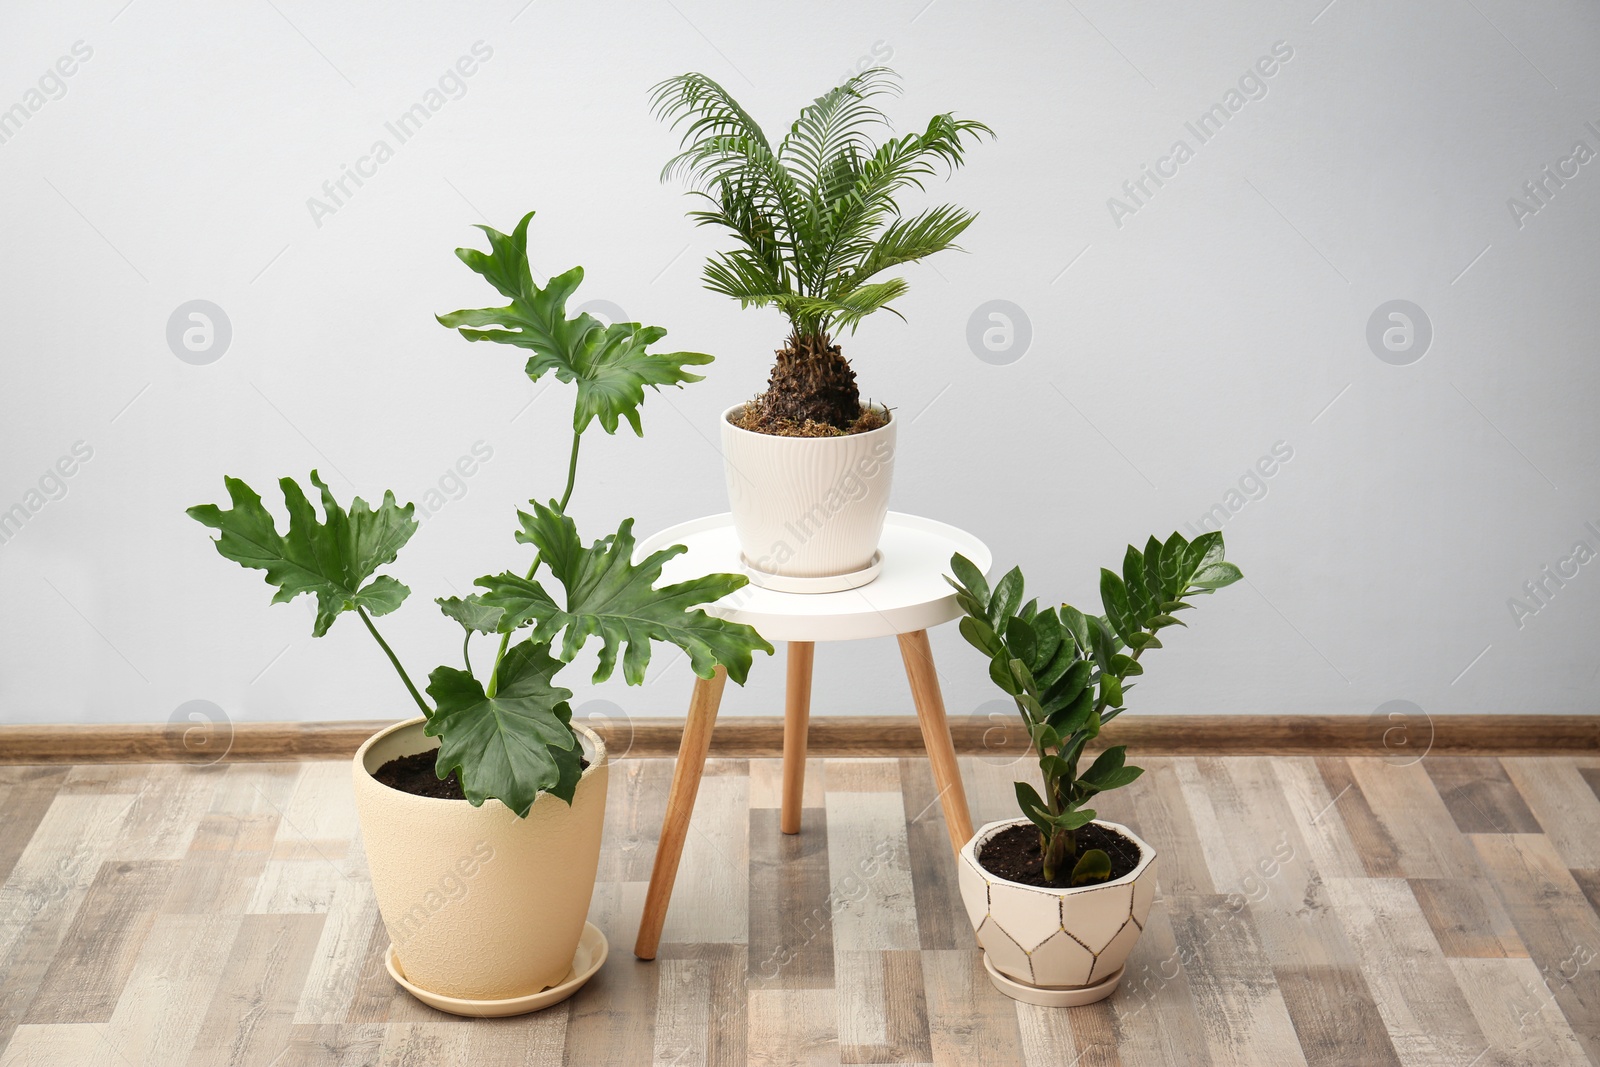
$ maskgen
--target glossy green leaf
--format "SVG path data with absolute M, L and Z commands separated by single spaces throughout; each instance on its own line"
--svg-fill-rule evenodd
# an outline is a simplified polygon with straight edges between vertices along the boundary
M 1014 567 L 1001 578 L 996 585 L 989 606 L 988 621 L 999 630 L 1003 625 L 1003 620 L 1013 615 L 1024 591 L 1023 575 L 1019 568 Z
M 969 643 L 991 657 L 1003 652 L 1004 646 L 986 619 L 968 614 L 961 619 L 958 627 L 961 634 Z
M 1131 637 L 1139 628 L 1133 619 L 1127 589 L 1122 578 L 1112 571 L 1102 568 L 1100 589 L 1107 620 L 1119 638 L 1125 643 L 1129 643 Z
M 709 678 L 719 663 L 733 680 L 743 685 L 755 651 L 773 652 L 772 646 L 749 626 L 710 616 L 696 606 L 715 601 L 748 583 L 743 575 L 712 574 L 656 589 L 663 564 L 686 550 L 680 544 L 659 550 L 634 564 L 632 519 L 625 520 L 615 534 L 583 548 L 571 518 L 538 504 L 523 528 L 565 591 L 564 604 L 558 604 L 539 583 L 511 573 L 477 579 L 483 603 L 507 611 L 501 629 L 512 629 L 530 620 L 535 623 L 534 640 L 552 645 L 561 636 L 559 659 L 570 663 L 592 635 L 602 641 L 594 682 L 610 677 L 620 651 L 623 656 L 623 674 L 629 684 L 643 684 L 653 641 L 667 641 L 686 651 L 695 674 Z
M 458 622 L 466 630 L 483 633 L 497 633 L 504 613 L 501 608 L 485 605 L 475 593 L 466 597 L 437 598 L 436 602 L 444 614 Z
M 1094 820 L 1096 813 L 1093 809 L 1075 809 L 1062 812 L 1053 819 L 1055 827 L 1065 830 L 1076 830 Z
M 564 383 L 578 383 L 573 428 L 580 433 L 596 418 L 607 433 L 616 433 L 621 419 L 642 435 L 639 413 L 646 387 L 677 386 L 702 379 L 684 368 L 711 363 L 711 355 L 690 352 L 652 353 L 647 349 L 666 334 L 664 329 L 617 322 L 606 327 L 585 312 L 568 319 L 565 304 L 584 277 L 580 266 L 553 277 L 543 289 L 533 282 L 527 255 L 527 231 L 533 212 L 528 213 L 509 236 L 488 226 L 479 226 L 489 237 L 490 252 L 461 247 L 455 253 L 467 266 L 490 282 L 510 303 L 503 307 L 459 310 L 437 317 L 444 326 L 457 329 L 467 340 L 500 342 L 533 351 L 524 370 L 535 381 L 548 371 Z
M 443 665 L 432 672 L 427 690 L 438 708 L 425 727 L 425 734 L 442 738 L 436 765 L 441 777 L 457 770 L 468 801 L 476 806 L 493 796 L 521 817 L 526 815 L 540 791 L 548 791 L 570 803 L 577 779 L 574 769 L 582 751 L 569 725 L 571 691 L 553 684 L 553 676 L 564 664 L 550 656 L 547 646 L 530 639 L 513 646 L 500 665 L 498 694 L 491 698 L 472 674 Z
M 1044 833 L 1051 833 L 1054 828 L 1053 819 L 1043 799 L 1030 783 L 1018 781 L 1013 784 L 1019 807 L 1025 816 L 1037 826 Z
M 1193 587 L 1213 590 L 1224 587 L 1240 580 L 1243 576 L 1239 568 L 1232 563 L 1224 562 L 1215 562 L 1199 570 L 1191 581 Z
M 958 553 L 952 556 L 951 569 L 958 583 L 982 603 L 981 612 L 986 613 L 991 596 L 987 581 L 982 571 L 966 557 Z
M 288 532 L 281 536 L 258 494 L 239 478 L 223 479 L 233 507 L 225 512 L 211 503 L 188 508 L 187 515 L 221 534 L 213 543 L 219 554 L 248 568 L 264 570 L 266 582 L 278 588 L 271 602 L 284 603 L 305 592 L 314 596 L 318 604 L 312 635 L 322 637 L 340 613 L 360 608 L 377 617 L 397 609 L 409 593 L 409 588 L 388 576 L 371 577 L 377 569 L 392 562 L 417 528 L 411 504 L 399 507 L 389 491 L 375 510 L 357 496 L 347 513 L 315 471 L 311 471 L 310 482 L 320 492 L 324 519 L 320 521 L 300 485 L 287 476 L 279 481 L 289 515 Z
M 1037 642 L 1033 626 L 1020 616 L 1011 616 L 1004 623 L 1005 642 L 1012 656 L 1028 666 L 1033 663 L 1037 648 Z
M 1135 547 L 1129 545 L 1126 549 L 1123 562 L 1123 586 L 1127 603 L 1127 615 L 1130 626 L 1135 629 L 1142 627 L 1144 619 L 1154 613 L 1147 589 L 1143 558 Z

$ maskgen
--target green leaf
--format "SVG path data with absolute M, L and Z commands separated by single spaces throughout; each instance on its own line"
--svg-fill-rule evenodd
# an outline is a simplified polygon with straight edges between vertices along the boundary
M 1120 678 L 1140 675 L 1144 673 L 1142 665 L 1131 657 L 1124 654 L 1118 654 L 1112 657 L 1111 672 Z
M 1123 767 L 1126 754 L 1126 746 L 1110 746 L 1101 753 L 1089 769 L 1079 777 L 1082 781 L 1098 788 L 1101 779 Z
M 1037 641 L 1033 626 L 1020 616 L 1009 616 L 1004 625 L 1005 642 L 1012 656 L 1026 665 L 1032 666 L 1037 648 Z
M 1128 592 L 1123 579 L 1110 569 L 1101 568 L 1101 594 L 1107 620 L 1117 635 L 1125 643 L 1131 643 L 1130 638 L 1139 629 L 1132 617 Z
M 1064 778 L 1069 778 L 1071 770 L 1066 761 L 1055 755 L 1044 755 L 1039 762 L 1040 768 L 1047 784 L 1055 783 Z
M 1183 594 L 1187 574 L 1186 565 L 1186 556 L 1189 543 L 1179 532 L 1174 531 L 1162 548 L 1159 572 L 1162 586 L 1162 600 L 1170 600 Z
M 1149 617 L 1166 598 L 1161 569 L 1163 565 L 1163 543 L 1152 535 L 1148 539 L 1143 552 L 1143 571 L 1145 580 L 1146 602 L 1149 606 L 1145 619 Z
M 997 686 L 1007 693 L 1014 696 L 1024 691 L 1023 687 L 1012 671 L 1011 662 L 1003 651 L 991 659 L 989 669 L 990 678 Z
M 466 630 L 483 633 L 497 633 L 504 614 L 503 609 L 484 604 L 476 594 L 463 598 L 436 598 L 436 602 L 445 615 L 457 621 Z
M 638 409 L 644 399 L 644 389 L 702 380 L 684 367 L 708 364 L 714 358 L 704 353 L 650 353 L 648 348 L 666 334 L 664 329 L 617 322 L 606 327 L 585 312 L 568 319 L 564 305 L 584 276 L 580 266 L 552 278 L 542 290 L 533 281 L 527 258 L 527 230 L 533 212 L 529 212 L 509 236 L 484 225 L 492 249 L 487 253 L 468 248 L 456 249 L 457 256 L 511 301 L 506 307 L 458 310 L 437 318 L 472 341 L 492 341 L 532 350 L 525 372 L 535 381 L 548 371 L 565 383 L 577 382 L 578 394 L 574 414 L 574 431 L 581 432 L 597 417 L 607 433 L 616 433 L 620 420 L 626 420 L 636 433 L 642 434 Z
M 1095 691 L 1091 688 L 1085 687 L 1069 704 L 1049 716 L 1049 724 L 1063 736 L 1074 735 L 1086 725 L 1095 708 Z
M 958 628 L 963 637 L 972 645 L 991 657 L 1001 654 L 1004 650 L 1003 644 L 985 619 L 972 615 L 967 615 L 961 619 Z
M 1071 809 L 1063 812 L 1054 818 L 1053 822 L 1056 827 L 1066 830 L 1076 830 L 1094 820 L 1096 813 L 1093 809 Z
M 624 520 L 616 534 L 583 548 L 571 518 L 536 503 L 534 514 L 524 521 L 524 532 L 565 590 L 565 606 L 558 605 L 540 584 L 509 572 L 476 580 L 486 591 L 481 602 L 507 611 L 500 628 L 507 630 L 534 620 L 533 640 L 553 645 L 558 635 L 563 636 L 558 658 L 571 663 L 591 635 L 603 640 L 594 681 L 600 682 L 612 675 L 619 652 L 623 653 L 623 673 L 628 684 L 643 684 L 653 641 L 668 641 L 688 653 L 692 669 L 700 677 L 710 677 L 719 663 L 733 680 L 743 685 L 756 650 L 772 653 L 772 647 L 751 627 L 710 616 L 695 606 L 720 599 L 748 583 L 743 575 L 713 574 L 655 589 L 664 563 L 687 550 L 679 544 L 659 550 L 634 564 L 633 519 Z
M 1235 564 L 1224 562 L 1218 562 L 1207 565 L 1197 572 L 1191 582 L 1191 586 L 1206 589 L 1223 588 L 1243 578 L 1242 572 Z
M 1117 649 L 1115 638 L 1109 623 L 1100 617 L 1088 617 L 1091 644 L 1095 662 L 1102 672 L 1109 670 L 1111 661 Z
M 1102 673 L 1100 680 L 1101 693 L 1100 698 L 1101 703 L 1106 707 L 1115 708 L 1122 706 L 1123 700 L 1122 689 L 1120 681 L 1114 674 Z
M 513 646 L 501 663 L 496 697 L 487 697 L 478 681 L 465 671 L 441 665 L 432 672 L 427 690 L 438 708 L 425 727 L 425 734 L 442 738 L 436 765 L 441 778 L 457 770 L 467 799 L 476 807 L 489 798 L 498 799 L 520 817 L 525 817 L 540 791 L 549 791 L 570 804 L 578 775 L 571 773 L 582 753 L 569 723 L 571 691 L 554 685 L 552 679 L 563 664 L 549 655 L 548 646 L 530 639 Z
M 1154 613 L 1147 590 L 1143 556 L 1130 544 L 1126 550 L 1123 563 L 1123 577 L 1128 607 L 1128 621 L 1133 629 L 1142 628 L 1144 619 Z
M 1088 849 L 1080 856 L 1074 866 L 1070 880 L 1073 886 L 1084 885 L 1108 879 L 1112 870 L 1110 858 L 1105 851 L 1098 849 Z
M 271 602 L 284 603 L 305 592 L 315 596 L 318 604 L 312 635 L 322 637 L 339 614 L 361 607 L 373 615 L 384 615 L 398 608 L 410 590 L 389 576 L 367 581 L 377 569 L 392 562 L 417 528 L 411 503 L 400 508 L 389 491 L 375 510 L 357 496 L 346 513 L 314 470 L 309 480 L 320 492 L 325 521 L 320 522 L 301 487 L 290 477 L 279 481 L 289 514 L 288 535 L 281 535 L 258 494 L 240 479 L 224 478 L 233 507 L 225 512 L 212 503 L 190 507 L 186 514 L 222 535 L 213 542 L 221 555 L 248 568 L 265 570 L 265 580 L 278 589 Z
M 1149 632 L 1139 632 L 1134 634 L 1128 643 L 1131 648 L 1138 650 L 1146 648 L 1158 648 L 1163 647 L 1159 639 Z
M 1085 691 L 1089 684 L 1092 667 L 1089 661 L 1080 659 L 1075 661 L 1047 691 L 1045 699 L 1052 707 L 1064 706 L 1073 702 Z
M 1013 784 L 1019 807 L 1025 816 L 1031 820 L 1042 832 L 1048 833 L 1053 832 L 1054 826 L 1053 820 L 1044 801 L 1035 788 L 1027 782 L 1018 781 Z
M 1189 545 L 1185 554 L 1182 576 L 1185 582 L 1205 566 L 1211 563 L 1221 561 L 1225 550 L 1221 531 L 1209 531 L 1196 537 Z
M 1002 627 L 1002 621 L 1012 616 L 1021 599 L 1024 586 L 1023 576 L 1020 568 L 1012 567 L 997 584 L 989 604 L 988 622 L 998 630 Z
M 1085 657 L 1092 654 L 1088 617 L 1076 608 L 1063 604 L 1059 612 L 1063 626 L 1073 638 L 1078 648 Z
M 951 569 L 960 587 L 971 593 L 982 605 L 982 613 L 986 613 L 991 596 L 987 582 L 981 570 L 963 555 L 956 553 L 951 560 Z

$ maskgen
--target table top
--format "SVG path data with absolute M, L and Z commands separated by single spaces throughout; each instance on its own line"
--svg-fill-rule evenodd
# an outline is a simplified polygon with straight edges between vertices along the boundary
M 880 542 L 882 565 L 878 577 L 864 587 L 822 594 L 780 592 L 751 584 L 705 608 L 708 614 L 753 626 L 770 641 L 836 641 L 888 636 L 925 629 L 960 617 L 952 588 L 945 581 L 951 556 L 959 551 L 986 573 L 993 559 L 985 543 L 963 530 L 934 520 L 890 511 Z M 673 526 L 641 541 L 635 552 L 639 557 L 672 544 L 684 544 L 688 551 L 665 564 L 660 584 L 668 584 L 715 572 L 746 573 L 730 512 Z

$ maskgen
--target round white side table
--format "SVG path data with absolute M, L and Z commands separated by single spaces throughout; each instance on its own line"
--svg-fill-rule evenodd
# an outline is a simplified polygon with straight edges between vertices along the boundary
M 963 530 L 929 519 L 890 511 L 880 543 L 881 567 L 878 577 L 866 586 L 830 593 L 791 593 L 749 585 L 705 608 L 708 614 L 753 626 L 770 641 L 788 644 L 780 827 L 786 833 L 799 833 L 815 643 L 896 635 L 953 850 L 958 853 L 973 831 L 926 630 L 961 616 L 953 590 L 945 580 L 952 554 L 960 552 L 986 573 L 993 559 L 986 545 Z M 641 960 L 655 957 L 725 683 L 726 673 L 718 666 L 712 678 L 695 680 L 635 949 Z M 661 581 L 668 584 L 715 572 L 741 573 L 743 568 L 731 514 L 721 514 L 672 527 L 638 543 L 636 557 L 673 544 L 683 544 L 689 550 L 665 564 Z

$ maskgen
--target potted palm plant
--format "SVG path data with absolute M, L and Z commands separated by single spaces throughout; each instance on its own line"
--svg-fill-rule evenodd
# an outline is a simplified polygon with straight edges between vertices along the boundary
M 411 590 L 379 570 L 392 563 L 419 526 L 389 491 L 375 509 L 358 497 L 347 510 L 313 470 L 309 479 L 321 498 L 321 519 L 296 480 L 279 481 L 289 515 L 286 533 L 246 482 L 225 478 L 231 508 L 200 504 L 187 514 L 221 534 L 213 544 L 223 557 L 264 572 L 277 604 L 310 593 L 318 603 L 313 635 L 321 637 L 342 614 L 354 613 L 391 663 L 420 715 L 381 730 L 362 746 L 352 762 L 356 803 L 376 899 L 391 937 L 389 969 L 408 989 L 438 1008 L 476 1016 L 532 1011 L 571 994 L 604 960 L 604 937 L 586 922 L 599 856 L 607 777 L 604 739 L 571 721 L 570 692 L 556 676 L 595 638 L 600 643 L 595 683 L 611 677 L 621 654 L 624 680 L 642 685 L 655 640 L 683 648 L 696 674 L 708 678 L 719 667 L 742 685 L 756 650 L 773 651 L 752 628 L 711 617 L 697 608 L 747 584 L 743 575 L 714 574 L 657 589 L 663 563 L 685 550 L 677 545 L 635 560 L 632 520 L 585 546 L 569 513 L 583 434 L 596 423 L 612 434 L 624 420 L 638 433 L 644 388 L 701 380 L 685 368 L 710 362 L 706 354 L 649 352 L 666 331 L 629 322 L 604 326 L 586 314 L 569 317 L 564 305 L 583 277 L 577 266 L 539 288 L 532 280 L 525 243 L 531 213 L 508 235 L 485 226 L 491 250 L 457 249 L 457 256 L 511 301 L 504 307 L 457 311 L 439 320 L 470 338 L 527 348 L 526 374 L 577 384 L 562 496 L 517 512 L 516 540 L 536 553 L 526 569 L 479 577 L 480 594 L 436 600 L 444 615 L 461 625 L 460 666 L 442 664 L 429 674 L 424 695 L 373 621 L 399 608 Z M 473 641 L 489 637 L 493 654 L 472 663 Z
M 873 133 L 891 125 L 874 100 L 898 89 L 893 71 L 877 66 L 849 78 L 805 108 L 776 145 L 728 91 L 703 74 L 689 73 L 663 81 L 652 92 L 655 113 L 683 132 L 679 152 L 665 166 L 661 179 L 685 178 L 705 206 L 689 215 L 697 224 L 723 228 L 736 239 L 735 248 L 716 253 L 703 269 L 706 288 L 737 299 L 742 307 L 777 307 L 788 321 L 789 333 L 760 396 L 725 411 L 721 430 L 731 504 L 747 570 L 757 584 L 799 591 L 829 591 L 863 584 L 876 575 L 874 560 L 888 505 L 895 446 L 895 418 L 887 404 L 863 404 L 855 372 L 835 339 L 840 330 L 854 331 L 863 319 L 906 294 L 907 282 L 882 272 L 950 248 L 977 216 L 950 204 L 903 216 L 897 199 L 911 186 L 921 190 L 941 165 L 952 171 L 963 164 L 968 143 L 993 132 L 984 124 L 945 113 L 933 116 L 923 130 L 875 143 Z
M 964 637 L 988 658 L 991 680 L 1014 701 L 1038 760 L 1042 790 L 1029 782 L 1015 783 L 1021 817 L 982 826 L 959 853 L 958 884 L 993 983 L 1003 993 L 1026 1002 L 1057 1007 L 1091 1003 L 1110 995 L 1120 981 L 1125 960 L 1142 931 L 1155 891 L 1155 852 L 1127 827 L 1100 820 L 1087 805 L 1096 795 L 1134 782 L 1143 770 L 1126 764 L 1126 746 L 1110 745 L 1083 768 L 1085 749 L 1124 708 L 1127 679 L 1143 673 L 1141 655 L 1162 645 L 1159 632 L 1184 623 L 1175 614 L 1192 606 L 1188 600 L 1241 579 L 1239 568 L 1225 561 L 1222 534 L 1210 531 L 1189 542 L 1176 532 L 1164 543 L 1150 537 L 1143 551 L 1128 545 L 1121 575 L 1103 568 L 1100 587 L 1104 615 L 1088 615 L 1069 605 L 1040 608 L 1037 600 L 1024 601 L 1024 577 L 1015 567 L 990 588 L 981 571 L 959 554 L 951 562 Z

